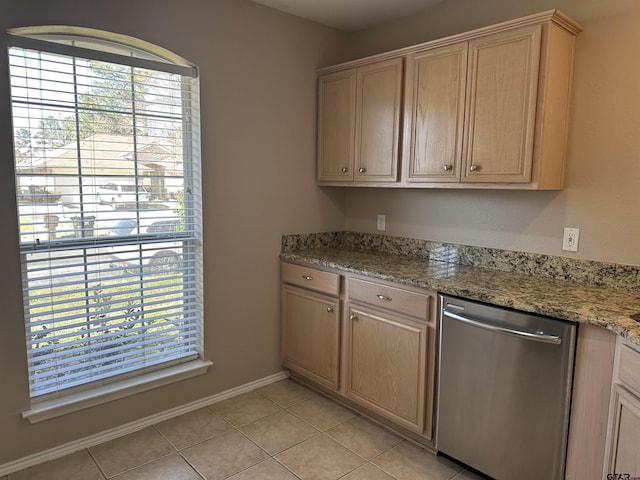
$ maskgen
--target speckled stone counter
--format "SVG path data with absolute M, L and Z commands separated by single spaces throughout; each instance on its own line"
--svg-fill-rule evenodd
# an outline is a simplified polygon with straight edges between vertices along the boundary
M 612 264 L 449 244 L 347 232 L 335 232 L 324 234 L 283 236 L 281 259 L 305 263 L 423 288 L 447 294 L 561 319 L 597 325 L 611 330 L 640 345 L 640 323 L 631 317 L 640 314 L 640 267 Z

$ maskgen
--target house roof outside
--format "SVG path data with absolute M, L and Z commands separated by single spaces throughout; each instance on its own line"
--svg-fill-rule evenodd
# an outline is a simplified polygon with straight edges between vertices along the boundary
M 78 143 L 74 142 L 60 148 L 43 152 L 42 156 L 33 158 L 17 166 L 18 173 L 23 175 L 33 173 L 63 175 L 79 175 L 79 162 L 84 175 L 96 175 L 129 176 L 146 172 L 155 172 L 162 175 L 177 171 L 182 172 L 181 142 L 172 139 L 143 137 L 137 137 L 135 144 L 133 137 L 124 135 L 102 134 L 97 134 L 82 140 Z

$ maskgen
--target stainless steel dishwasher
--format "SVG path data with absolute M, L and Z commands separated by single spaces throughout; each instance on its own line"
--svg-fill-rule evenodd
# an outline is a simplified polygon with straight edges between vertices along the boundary
M 439 322 L 439 352 L 436 445 L 438 451 L 498 480 L 560 480 L 564 478 L 577 324 L 514 311 L 441 295 Z

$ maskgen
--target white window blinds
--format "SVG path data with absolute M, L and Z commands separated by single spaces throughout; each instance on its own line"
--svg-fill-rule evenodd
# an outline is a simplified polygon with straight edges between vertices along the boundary
M 59 392 L 71 392 L 200 357 L 202 336 L 201 207 L 199 150 L 198 93 L 195 69 L 144 56 L 132 49 L 123 56 L 121 46 L 93 49 L 68 38 L 55 42 L 12 35 L 9 48 L 19 232 L 22 262 L 25 322 L 31 397 L 47 398 Z

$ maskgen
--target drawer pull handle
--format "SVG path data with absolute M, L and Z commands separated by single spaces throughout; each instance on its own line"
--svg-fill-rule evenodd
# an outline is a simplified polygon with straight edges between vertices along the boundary
M 353 321 L 356 320 L 357 320 L 357 318 L 356 314 L 352 313 L 349 318 L 349 320 Z
M 313 280 L 313 277 L 308 275 L 302 275 L 302 278 L 305 280 L 309 281 Z
M 332 313 L 334 311 L 333 307 L 329 306 L 326 309 L 326 310 L 328 313 Z
M 391 301 L 392 299 L 393 298 L 380 294 L 376 294 L 377 298 L 384 301 Z

